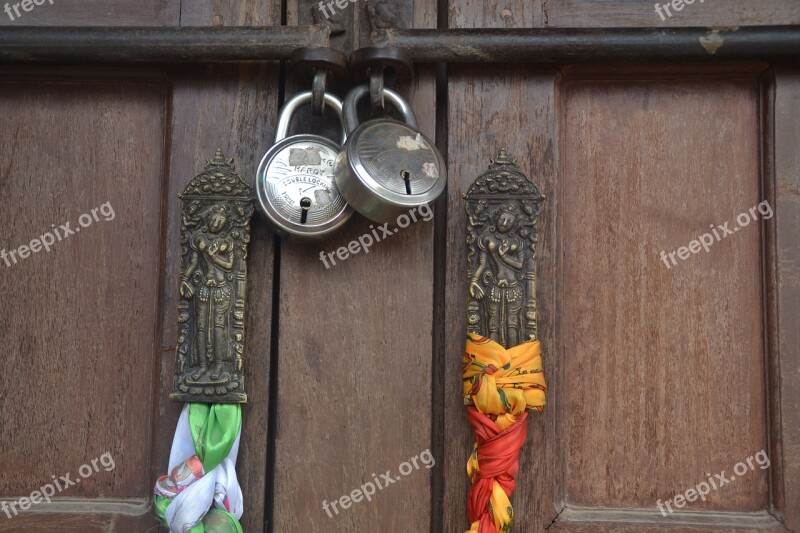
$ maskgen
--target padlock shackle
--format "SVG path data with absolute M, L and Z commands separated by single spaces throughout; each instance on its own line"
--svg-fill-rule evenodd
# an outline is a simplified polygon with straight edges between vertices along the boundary
M 276 127 L 274 143 L 287 139 L 288 134 L 294 114 L 299 108 L 312 102 L 313 98 L 313 94 L 310 90 L 298 94 L 286 102 L 279 115 Z M 325 104 L 333 109 L 337 116 L 342 126 L 342 138 L 340 143 L 342 146 L 346 142 L 348 133 L 344 125 L 343 116 L 343 102 L 338 98 L 326 92 L 324 98 Z
M 370 89 L 368 83 L 354 87 L 345 98 L 343 115 L 344 117 L 344 126 L 348 135 L 353 133 L 359 124 L 357 105 L 360 100 L 368 94 Z M 416 116 L 409 102 L 404 99 L 399 93 L 385 87 L 383 90 L 385 98 L 395 106 L 401 114 L 408 125 L 415 130 L 419 129 Z

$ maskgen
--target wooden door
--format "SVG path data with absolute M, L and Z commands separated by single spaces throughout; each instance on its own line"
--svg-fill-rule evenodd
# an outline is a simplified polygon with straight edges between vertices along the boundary
M 467 529 L 465 464 L 473 443 L 461 398 L 460 363 L 464 345 L 466 290 L 463 193 L 501 148 L 507 148 L 547 197 L 541 217 L 537 297 L 549 390 L 546 411 L 531 417 L 514 499 L 517 532 L 790 531 L 800 529 L 800 412 L 798 408 L 800 277 L 800 180 L 800 72 L 794 64 L 738 63 L 652 65 L 417 65 L 415 81 L 399 88 L 413 101 L 423 131 L 446 152 L 450 173 L 447 191 L 428 217 L 327 269 L 318 257 L 372 232 L 372 223 L 357 216 L 340 233 L 313 245 L 278 239 L 257 218 L 250 248 L 246 368 L 249 395 L 237 472 L 245 494 L 244 531 L 402 531 L 461 532 Z M 180 214 L 177 195 L 219 147 L 235 160 L 238 172 L 249 181 L 270 141 L 281 100 L 301 88 L 276 62 L 198 66 L 0 66 L 0 250 L 1 345 L 5 347 L 0 374 L 0 499 L 17 507 L 0 515 L 0 531 L 156 531 L 148 500 L 154 479 L 164 471 L 180 406 L 168 402 L 175 353 Z M 403 25 L 416 28 L 478 28 L 767 25 L 800 23 L 800 6 L 791 0 L 688 3 L 663 20 L 649 2 L 584 0 L 478 2 L 397 1 Z M 46 2 L 12 20 L 0 11 L 0 25 L 254 26 L 326 22 L 313 0 L 149 0 L 141 2 Z M 365 2 L 350 2 L 334 16 L 332 45 L 348 52 L 368 43 L 371 24 Z M 19 505 L 24 498 L 67 475 L 81 482 L 58 489 L 49 502 Z M 381 480 L 373 496 L 341 500 Z M 306 111 L 296 120 L 296 129 L 313 127 Z M 705 251 L 691 243 L 718 232 Z

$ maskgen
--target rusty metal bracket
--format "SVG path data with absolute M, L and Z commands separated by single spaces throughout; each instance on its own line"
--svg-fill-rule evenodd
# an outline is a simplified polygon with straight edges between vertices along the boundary
M 331 48 L 315 47 L 298 49 L 292 55 L 291 70 L 300 83 L 304 85 L 310 83 L 312 87 L 313 98 L 312 103 L 313 116 L 322 116 L 324 109 L 324 95 L 327 90 L 330 78 L 340 81 L 347 81 L 349 77 L 348 58 L 345 53 Z
M 367 82 L 370 84 L 371 105 L 373 113 L 381 113 L 385 112 L 384 89 L 386 85 L 410 80 L 413 76 L 413 64 L 410 53 L 406 50 L 392 47 L 381 48 L 375 47 L 366 47 L 354 51 L 351 56 L 351 76 L 356 84 Z

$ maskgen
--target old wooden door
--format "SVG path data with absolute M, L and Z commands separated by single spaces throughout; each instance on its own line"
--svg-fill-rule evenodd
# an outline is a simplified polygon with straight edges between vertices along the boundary
M 507 148 L 547 197 L 541 221 L 538 298 L 550 400 L 543 414 L 532 416 L 515 494 L 516 532 L 800 530 L 800 344 L 798 322 L 800 306 L 800 72 L 795 65 L 748 63 L 689 65 L 653 63 L 634 65 L 418 65 L 415 81 L 400 88 L 416 107 L 422 128 L 446 152 L 451 172 L 447 192 L 429 217 L 328 269 L 318 258 L 372 231 L 361 217 L 325 242 L 310 245 L 278 240 L 257 219 L 250 252 L 247 368 L 249 397 L 238 471 L 245 495 L 246 532 L 461 532 L 467 529 L 465 461 L 473 445 L 461 398 L 460 360 L 464 342 L 466 296 L 463 193 L 501 148 Z M 152 483 L 165 468 L 179 406 L 168 402 L 176 342 L 179 207 L 177 194 L 218 147 L 234 158 L 240 175 L 251 181 L 260 157 L 269 145 L 280 102 L 298 88 L 278 63 L 191 66 L 0 66 L 0 301 L 4 315 L 0 323 L 0 487 L 2 531 L 133 532 L 158 530 L 148 504 Z M 621 0 L 450 1 L 418 0 L 398 3 L 406 28 L 467 28 L 701 26 L 725 27 L 800 23 L 800 5 L 792 0 L 647 3 Z M 312 0 L 50 1 L 0 13 L 0 25 L 255 26 L 327 22 Z M 334 3 L 333 44 L 348 52 L 368 42 L 367 1 Z M 396 479 L 366 500 L 326 507 L 386 473 Z M 20 501 L 48 485 L 58 487 L 48 502 Z

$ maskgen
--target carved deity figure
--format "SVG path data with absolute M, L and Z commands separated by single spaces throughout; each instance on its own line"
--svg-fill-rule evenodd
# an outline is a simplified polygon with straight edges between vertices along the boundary
M 181 194 L 181 269 L 177 320 L 178 324 L 178 342 L 176 346 L 176 368 L 171 399 L 177 401 L 215 403 L 245 403 L 247 399 L 243 368 L 247 272 L 247 250 L 250 239 L 250 219 L 253 213 L 252 190 L 236 173 L 232 160 L 218 150 L 202 172 L 193 178 Z
M 196 315 L 196 344 L 191 356 L 191 366 L 196 368 L 191 377 L 197 381 L 210 370 L 210 379 L 214 381 L 219 380 L 223 373 L 223 362 L 232 361 L 230 347 L 228 318 L 232 303 L 232 289 L 229 276 L 234 267 L 234 242 L 227 233 L 229 217 L 225 206 L 216 206 L 207 213 L 206 227 L 194 235 L 190 243 L 191 257 L 180 286 L 181 296 L 194 301 Z
M 488 333 L 490 338 L 506 346 L 516 346 L 521 340 L 520 332 L 524 299 L 522 272 L 524 265 L 523 247 L 524 243 L 514 232 L 518 216 L 514 205 L 508 205 L 497 209 L 490 224 L 480 236 L 477 243 L 479 252 L 478 266 L 470 282 L 469 288 L 470 294 L 475 300 L 485 303 L 488 320 Z M 491 268 L 487 268 L 491 261 Z

